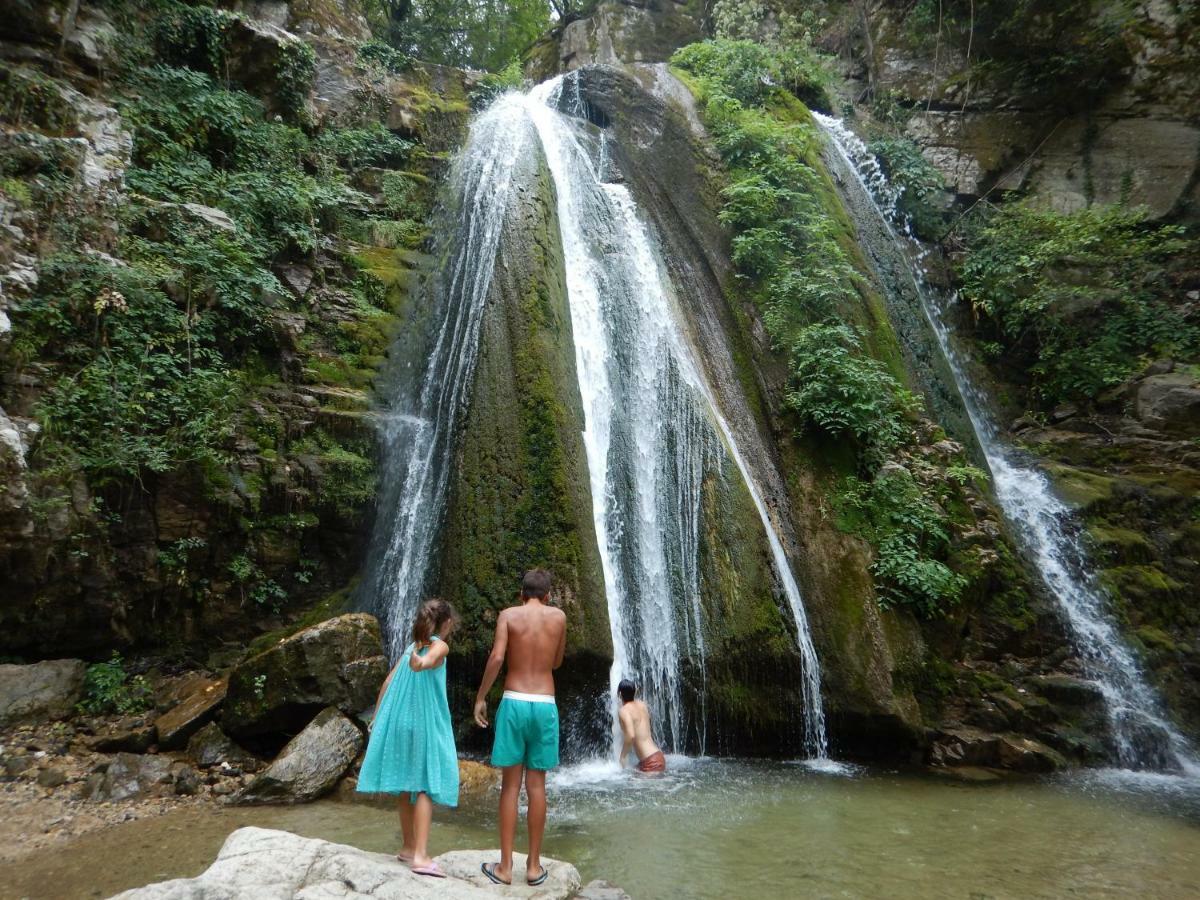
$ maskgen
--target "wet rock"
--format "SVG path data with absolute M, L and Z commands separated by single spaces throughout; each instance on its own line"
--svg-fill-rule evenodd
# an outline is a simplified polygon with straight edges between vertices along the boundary
M 172 749 L 184 746 L 188 739 L 215 715 L 227 695 L 228 683 L 227 679 L 203 679 L 192 683 L 192 689 L 178 704 L 155 720 L 160 744 L 165 748 Z
M 228 697 L 222 712 L 222 725 L 225 732 L 238 739 L 300 731 L 323 707 L 334 706 L 351 715 L 372 706 L 387 671 L 378 621 L 367 613 L 355 613 L 336 617 L 301 631 L 238 666 L 230 676 Z
M 996 748 L 997 762 L 1000 767 L 1014 771 L 1036 773 L 1052 772 L 1065 767 L 1067 763 L 1063 756 L 1046 745 L 1027 737 L 1012 735 L 1006 735 L 1000 738 Z
M 1137 386 L 1135 398 L 1135 414 L 1142 423 L 1153 429 L 1183 436 L 1194 436 L 1200 429 L 1200 386 L 1195 378 L 1185 372 L 1174 372 L 1167 374 L 1144 377 Z
M 997 762 L 1000 737 L 996 734 L 967 726 L 943 730 L 931 746 L 929 753 L 929 762 L 936 766 L 994 766 Z
M 1098 685 L 1094 682 L 1064 674 L 1037 675 L 1028 679 L 1026 683 L 1039 694 L 1056 703 L 1072 707 L 1082 708 L 1103 707 L 1104 701 L 1103 695 Z
M 304 730 L 285 746 L 283 750 L 267 769 L 254 779 L 238 797 L 237 802 L 243 804 L 283 803 L 302 803 L 314 800 L 331 790 L 356 759 L 364 744 L 363 735 L 356 725 L 334 707 L 327 707 Z
M 232 741 L 220 728 L 216 723 L 209 723 L 192 736 L 187 747 L 188 756 L 201 768 L 205 769 L 225 763 L 246 771 L 255 771 L 262 767 L 262 761 Z
M 71 714 L 82 696 L 86 664 L 79 660 L 50 660 L 28 665 L 0 665 L 0 725 L 65 718 Z
M 104 801 L 119 801 L 155 793 L 173 783 L 170 759 L 156 755 L 139 755 L 120 752 L 103 772 L 94 773 L 87 779 L 83 793 L 84 799 Z
M 483 900 L 488 897 L 535 897 L 539 900 L 567 900 L 582 883 L 576 868 L 566 863 L 542 857 L 550 874 L 547 882 L 535 890 L 518 883 L 511 887 L 492 886 L 479 871 L 481 863 L 497 859 L 498 851 L 458 851 L 436 858 L 448 879 L 432 879 L 415 874 L 389 854 L 372 853 L 353 847 L 302 837 L 286 832 L 250 827 L 238 829 L 228 837 L 215 862 L 200 877 L 162 882 L 122 893 L 112 900 L 225 900 L 229 898 L 337 897 L 351 900 L 374 897 L 407 900 L 442 898 L 449 900 Z M 517 854 L 514 861 L 518 872 L 523 871 L 524 857 Z

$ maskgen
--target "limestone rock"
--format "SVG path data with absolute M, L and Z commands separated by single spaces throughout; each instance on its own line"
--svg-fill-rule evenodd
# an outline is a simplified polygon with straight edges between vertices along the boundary
M 164 756 L 119 753 L 104 771 L 89 778 L 83 792 L 85 799 L 105 801 L 120 801 L 171 789 L 174 781 L 171 771 L 171 761 Z
M 373 705 L 387 670 L 378 621 L 367 613 L 354 613 L 336 617 L 303 630 L 236 667 L 230 678 L 228 698 L 221 717 L 224 730 L 235 738 L 299 732 L 323 707 L 334 706 L 352 715 Z
M 188 756 L 201 768 L 209 768 L 225 763 L 244 771 L 257 771 L 263 764 L 260 759 L 242 748 L 230 739 L 215 722 L 210 722 L 193 735 L 187 745 Z
M 82 696 L 86 666 L 81 660 L 49 660 L 27 665 L 0 665 L 0 726 L 21 722 L 64 718 L 70 715 Z
M 172 749 L 182 747 L 190 737 L 215 715 L 217 710 L 226 697 L 229 681 L 222 679 L 202 679 L 178 704 L 155 720 L 160 743 L 165 748 Z
M 1143 378 L 1136 388 L 1135 413 L 1143 423 L 1154 429 L 1183 436 L 1194 436 L 1200 429 L 1200 383 L 1186 372 L 1175 372 L 1167 374 L 1153 375 Z
M 282 803 L 302 803 L 314 800 L 331 790 L 357 757 L 363 747 L 364 739 L 360 729 L 333 706 L 324 710 L 298 735 L 288 743 L 270 766 L 252 781 L 238 797 L 237 802 L 243 804 Z
M 231 833 L 213 864 L 197 878 L 167 881 L 124 892 L 112 900 L 229 900 L 248 897 L 257 900 L 291 900 L 298 897 L 348 900 L 375 897 L 391 900 L 420 900 L 434 897 L 449 900 L 482 900 L 495 896 L 566 900 L 580 884 L 579 874 L 572 865 L 542 857 L 551 874 L 547 882 L 536 889 L 519 884 L 504 888 L 479 885 L 475 879 L 482 879 L 480 863 L 496 859 L 497 851 L 460 851 L 437 858 L 450 877 L 436 880 L 417 875 L 390 855 L 371 853 L 352 847 L 298 836 L 282 831 L 245 827 Z M 457 877 L 457 872 L 474 873 L 472 878 Z M 523 858 L 518 856 L 518 872 L 523 865 Z

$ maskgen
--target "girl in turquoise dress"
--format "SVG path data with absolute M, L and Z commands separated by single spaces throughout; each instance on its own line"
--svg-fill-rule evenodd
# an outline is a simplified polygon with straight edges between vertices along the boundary
M 421 606 L 413 626 L 413 639 L 381 688 L 367 748 L 358 779 L 358 792 L 398 794 L 403 846 L 397 857 L 410 864 L 414 873 L 438 877 L 445 877 L 427 851 L 434 802 L 449 807 L 457 807 L 459 787 L 457 756 L 447 698 L 445 660 L 450 648 L 446 642 L 458 620 L 452 605 L 442 599 L 430 599 Z

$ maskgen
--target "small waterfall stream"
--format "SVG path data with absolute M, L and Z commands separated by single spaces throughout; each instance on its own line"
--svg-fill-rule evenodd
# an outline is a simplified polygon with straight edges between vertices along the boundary
M 796 621 L 804 673 L 804 749 L 809 756 L 824 757 L 827 748 L 820 690 L 820 672 L 800 593 L 765 504 L 680 325 L 680 315 L 653 236 L 625 185 L 607 182 L 606 135 L 594 140 L 587 130 L 576 75 L 538 85 L 524 101 L 545 151 L 557 193 L 578 372 L 586 420 L 585 442 L 614 643 L 613 685 L 628 673 L 641 680 L 668 748 L 682 750 L 690 728 L 704 750 L 703 712 L 686 709 L 681 666 L 687 658 L 702 674 L 705 652 L 699 582 L 699 517 L 703 480 L 716 472 L 722 449 L 729 456 L 750 493 L 763 524 L 777 572 Z
M 1070 508 L 1056 495 L 1047 476 L 1030 459 L 1006 442 L 986 396 L 976 388 L 969 374 L 969 360 L 954 339 L 945 314 L 947 300 L 926 283 L 920 263 L 921 249 L 895 207 L 900 196 L 864 143 L 836 118 L 812 113 L 836 151 L 831 161 L 840 171 L 844 185 L 861 190 L 875 216 L 884 225 L 897 253 L 908 262 L 908 271 L 926 317 L 949 369 L 992 477 L 997 500 L 1028 562 L 1061 608 L 1081 660 L 1104 696 L 1118 762 L 1125 767 L 1139 769 L 1178 769 L 1194 775 L 1200 772 L 1186 739 L 1172 726 L 1155 691 L 1150 687 L 1133 652 L 1123 640 L 1108 611 L 1106 598 L 1090 573 L 1092 565 L 1078 535 Z
M 526 94 L 506 93 L 477 118 L 449 179 L 454 213 L 442 257 L 446 266 L 434 285 L 433 345 L 423 377 L 406 389 L 403 377 L 383 426 L 387 462 L 367 594 L 382 613 L 394 653 L 400 648 L 436 557 L 458 428 L 479 352 L 480 327 L 517 158 L 541 145 L 554 183 L 585 426 L 583 435 L 614 648 L 611 688 L 624 676 L 639 681 L 666 750 L 705 749 L 705 621 L 700 576 L 702 499 L 706 484 L 729 462 L 744 482 L 763 525 L 774 568 L 796 624 L 803 675 L 803 753 L 822 760 L 827 750 L 818 661 L 799 588 L 766 504 L 690 345 L 656 239 L 626 186 L 610 182 L 609 134 L 588 124 L 576 79 L 556 78 Z
M 478 354 L 481 325 L 505 215 L 513 191 L 515 163 L 536 140 L 522 109 L 511 104 L 496 104 L 472 124 L 466 145 L 448 174 L 449 192 L 456 204 L 444 213 L 448 220 L 437 253 L 445 261 L 423 294 L 432 330 L 426 337 L 427 347 L 408 347 L 401 357 L 409 359 L 429 358 L 419 375 L 404 367 L 389 373 L 389 405 L 379 416 L 385 477 L 381 479 L 375 534 L 362 590 L 369 606 L 380 613 L 392 658 L 403 653 L 414 614 L 425 592 L 444 514 L 458 424 L 469 395 Z

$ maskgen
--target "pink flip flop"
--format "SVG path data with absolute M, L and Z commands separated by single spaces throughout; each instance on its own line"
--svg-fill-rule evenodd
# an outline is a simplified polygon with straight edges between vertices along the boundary
M 436 862 L 433 862 L 428 865 L 418 867 L 414 867 L 410 870 L 415 874 L 437 878 L 444 878 L 448 876 L 440 869 Z

